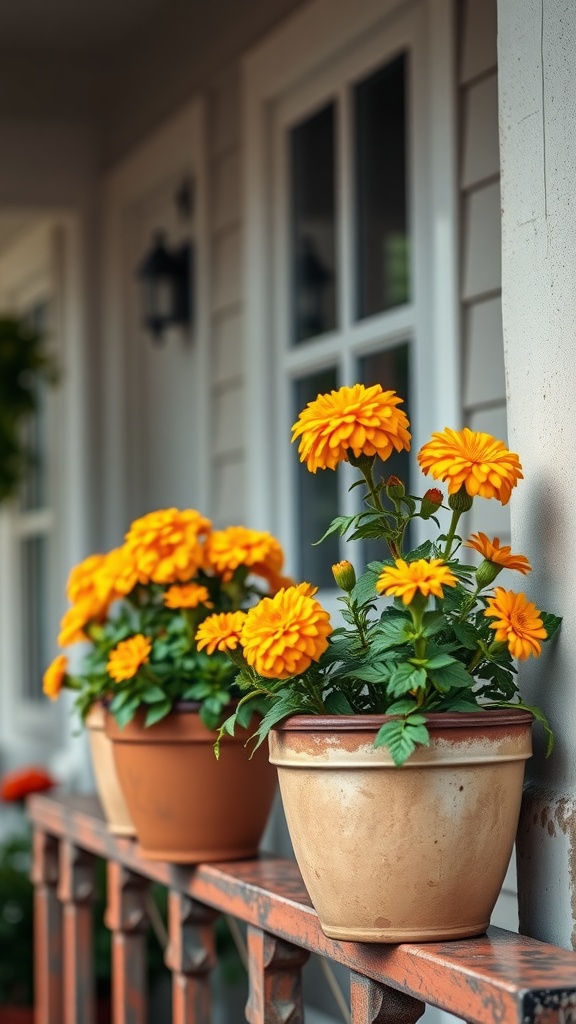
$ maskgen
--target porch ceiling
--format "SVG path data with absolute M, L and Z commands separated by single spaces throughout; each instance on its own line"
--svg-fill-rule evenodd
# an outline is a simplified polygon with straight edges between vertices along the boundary
M 146 24 L 163 5 L 163 0 L 97 0 L 52 0 L 26 0 L 20 3 L 9 0 L 0 0 L 0 36 L 3 48 L 36 49 L 57 49 L 79 47 L 83 49 L 95 49 L 117 43 L 129 36 L 136 25 Z
M 70 119 L 86 121 L 95 129 L 100 143 L 102 165 L 110 164 L 200 89 L 206 89 L 213 75 L 232 63 L 244 51 L 305 0 L 151 0 L 0 0 L 0 121 Z

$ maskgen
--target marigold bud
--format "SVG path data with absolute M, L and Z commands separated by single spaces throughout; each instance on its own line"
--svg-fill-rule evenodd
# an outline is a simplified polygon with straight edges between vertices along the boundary
M 476 579 L 478 587 L 482 588 L 482 589 L 491 585 L 501 571 L 503 566 L 486 559 L 480 564 L 476 572 Z
M 339 588 L 348 593 L 352 591 L 356 583 L 356 577 L 353 565 L 347 559 L 333 565 L 332 570 L 336 584 Z
M 449 496 L 448 504 L 452 511 L 462 513 L 469 511 L 473 503 L 473 498 L 467 493 L 464 483 L 457 492 Z
M 405 487 L 402 481 L 397 477 L 392 475 L 386 480 L 385 485 L 387 497 L 393 500 L 397 500 L 405 496 Z
M 421 517 L 424 519 L 428 519 L 441 507 L 443 500 L 443 495 L 441 490 L 437 488 L 430 488 L 425 493 L 421 501 Z

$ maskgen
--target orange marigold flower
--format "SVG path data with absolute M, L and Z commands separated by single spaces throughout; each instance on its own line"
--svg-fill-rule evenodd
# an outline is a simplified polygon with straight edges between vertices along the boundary
M 60 630 L 57 640 L 58 646 L 63 647 L 88 640 L 85 630 L 85 627 L 94 616 L 94 607 L 91 601 L 84 601 L 84 602 L 74 605 L 66 611 L 60 622 Z
M 60 653 L 52 662 L 46 670 L 43 676 L 43 693 L 54 701 L 59 695 L 64 683 L 68 667 L 68 658 L 64 655 Z
M 497 586 L 493 597 L 489 599 L 484 615 L 495 619 L 489 626 L 496 631 L 495 640 L 508 644 L 511 655 L 520 660 L 525 660 L 532 654 L 537 657 L 541 651 L 540 640 L 546 639 L 547 635 L 539 611 L 533 603 L 529 601 L 523 593 L 516 593 Z
M 242 611 L 216 614 L 209 617 L 202 622 L 197 631 L 195 639 L 198 650 L 205 649 L 207 654 L 213 654 L 216 649 L 220 651 L 235 650 L 240 642 L 243 628 L 246 617 L 246 613 Z
M 197 607 L 199 604 L 203 604 L 207 607 L 213 607 L 207 587 L 193 583 L 179 585 L 173 585 L 164 593 L 164 604 L 168 607 L 173 609 L 188 608 L 192 609 Z
M 94 593 L 94 577 L 96 572 L 104 563 L 106 556 L 102 554 L 94 554 L 89 556 L 77 565 L 72 568 L 69 574 L 66 590 L 67 597 L 71 603 L 76 604 L 88 599 L 92 600 Z
M 457 579 L 446 564 L 439 558 L 429 560 L 421 559 L 408 563 L 401 559 L 397 560 L 394 566 L 384 567 L 376 583 L 376 590 L 382 594 L 401 598 L 405 605 L 411 604 L 417 592 L 426 598 L 430 595 L 443 599 L 443 586 L 455 587 L 457 583 Z
M 185 582 L 191 579 L 204 563 L 203 541 L 209 532 L 212 523 L 195 510 L 181 510 L 170 508 L 149 513 L 133 522 L 126 536 L 126 548 L 140 583 L 154 582 L 168 584 L 180 581 Z
M 527 558 L 522 555 L 512 555 L 510 546 L 500 546 L 499 538 L 495 538 L 491 542 L 485 533 L 480 532 L 472 535 L 464 545 L 479 552 L 484 559 L 504 568 L 518 571 L 525 575 L 532 570 Z
M 279 541 L 268 532 L 258 531 L 241 526 L 232 526 L 222 530 L 213 532 L 208 538 L 205 549 L 207 566 L 211 568 L 226 581 L 232 578 L 235 570 L 240 566 L 248 566 L 251 572 L 268 578 L 279 574 L 284 562 L 284 553 Z
M 47 791 L 55 786 L 56 782 L 46 770 L 40 767 L 30 766 L 6 774 L 2 779 L 0 787 L 0 798 L 6 802 L 14 802 L 22 800 L 30 794 Z
M 95 572 L 94 583 L 96 594 L 106 608 L 117 599 L 129 594 L 138 583 L 138 575 L 133 561 L 127 548 L 123 545 L 108 552 L 102 563 Z
M 343 387 L 336 391 L 318 397 L 307 405 L 292 428 L 292 442 L 300 436 L 299 451 L 300 461 L 305 462 L 309 471 L 315 473 L 319 469 L 335 469 L 340 462 L 349 460 L 350 452 L 356 457 L 377 455 L 384 461 L 395 451 L 409 450 L 411 437 L 408 429 L 409 423 L 405 413 L 396 407 L 403 401 L 392 391 L 383 391 L 379 384 L 367 388 L 358 383 L 352 387 Z
M 265 598 L 248 611 L 242 633 L 242 643 L 247 661 L 262 677 L 280 679 L 303 673 L 313 661 L 317 661 L 328 646 L 328 637 L 332 630 L 328 614 L 316 600 L 298 587 L 281 590 L 272 598 Z
M 148 663 L 153 641 L 141 634 L 137 634 L 119 643 L 111 652 L 106 668 L 109 675 L 118 683 L 133 678 L 143 664 Z
M 442 432 L 434 433 L 431 440 L 422 447 L 417 457 L 423 472 L 448 483 L 449 495 L 456 494 L 463 486 L 470 497 L 496 498 L 504 505 L 508 503 L 512 489 L 523 476 L 518 456 L 507 449 L 503 442 L 486 433 L 471 431 L 468 427 L 459 432 L 446 427 Z

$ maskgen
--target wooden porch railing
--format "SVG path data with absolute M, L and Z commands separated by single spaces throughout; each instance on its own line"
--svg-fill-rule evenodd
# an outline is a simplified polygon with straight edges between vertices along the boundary
M 300 974 L 311 951 L 349 968 L 352 1024 L 413 1024 L 429 1002 L 476 1024 L 576 1024 L 576 954 L 493 927 L 481 938 L 449 942 L 393 946 L 338 942 L 324 936 L 294 862 L 265 855 L 258 860 L 185 868 L 142 859 L 135 841 L 110 836 L 95 798 L 36 795 L 29 800 L 29 813 L 35 829 L 36 984 L 37 1024 L 94 1024 L 91 900 L 94 893 L 94 857 L 108 860 L 107 924 L 112 933 L 112 999 L 114 1024 L 144 1024 L 146 1012 L 145 972 L 146 889 L 153 880 L 169 890 L 169 941 L 165 960 L 173 975 L 173 1024 L 207 1024 L 211 1019 L 209 974 L 215 963 L 214 921 L 221 912 L 248 924 L 249 996 L 245 1017 L 252 1024 L 298 1024 L 304 1020 Z

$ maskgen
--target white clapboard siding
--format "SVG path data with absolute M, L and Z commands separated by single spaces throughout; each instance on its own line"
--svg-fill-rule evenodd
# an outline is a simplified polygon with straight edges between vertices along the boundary
M 217 527 L 245 520 L 244 417 L 242 287 L 241 249 L 242 241 L 242 216 L 240 192 L 240 83 L 237 64 L 214 81 L 208 95 L 208 178 L 210 194 L 210 236 L 212 277 L 211 300 L 211 354 L 210 358 L 211 418 L 210 434 L 212 474 L 211 515 Z

